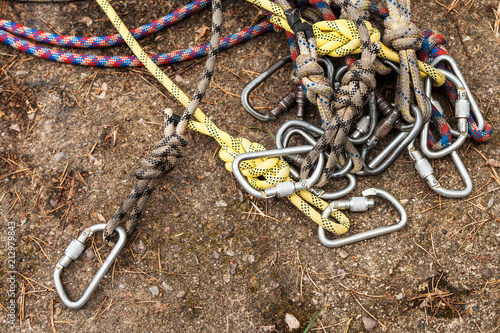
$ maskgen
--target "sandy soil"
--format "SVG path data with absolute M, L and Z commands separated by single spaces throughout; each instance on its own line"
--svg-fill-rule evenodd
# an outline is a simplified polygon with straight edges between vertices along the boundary
M 216 141 L 192 132 L 185 156 L 154 194 L 144 215 L 116 262 L 83 308 L 69 311 L 58 298 L 52 279 L 53 267 L 69 243 L 86 227 L 109 218 L 133 186 L 135 169 L 161 135 L 161 111 L 168 106 L 180 115 L 183 110 L 176 101 L 157 92 L 162 89 L 144 69 L 100 69 L 55 63 L 31 57 L 0 44 L 0 221 L 1 259 L 0 304 L 9 305 L 8 228 L 14 224 L 17 315 L 13 326 L 8 323 L 7 309 L 0 309 L 2 331 L 67 332 L 202 332 L 257 332 L 274 325 L 277 332 L 287 332 L 286 313 L 296 316 L 302 332 L 314 316 L 324 305 L 312 332 L 362 332 L 369 317 L 377 318 L 376 332 L 499 332 L 499 307 L 500 181 L 497 174 L 500 158 L 498 134 L 487 145 L 468 141 L 459 152 L 474 181 L 474 193 L 467 199 L 454 200 L 438 197 L 420 180 L 406 152 L 384 175 L 359 179 L 355 195 L 372 186 L 389 191 L 403 203 L 409 217 L 408 225 L 399 232 L 337 249 L 324 248 L 317 239 L 317 227 L 284 199 L 256 200 L 246 195 L 216 155 Z M 494 128 L 499 128 L 500 78 L 498 74 L 500 46 L 491 29 L 498 1 L 477 0 L 467 12 L 463 1 L 452 16 L 436 1 L 413 1 L 413 18 L 419 27 L 437 30 L 448 38 L 448 50 L 455 57 L 484 114 Z M 284 121 L 295 118 L 293 111 L 273 123 L 261 123 L 243 111 L 238 96 L 248 81 L 288 52 L 284 34 L 272 32 L 221 53 L 214 80 L 202 108 L 223 130 L 273 148 L 272 135 Z M 115 33 L 95 2 L 82 2 L 41 4 L 2 2 L 2 17 L 31 27 L 70 35 L 91 36 Z M 197 29 L 210 25 L 210 11 L 205 10 L 140 42 L 150 54 L 189 47 L 208 41 L 208 35 L 196 41 Z M 113 1 L 113 5 L 129 27 L 143 25 L 182 5 L 181 1 Z M 91 248 L 63 274 L 66 288 L 74 299 L 82 293 L 100 264 Z M 397 212 L 377 198 L 375 208 L 364 214 L 348 213 L 353 223 L 350 234 L 397 221 Z M 254 93 L 268 101 L 253 99 L 256 106 L 273 106 L 285 93 L 294 89 L 289 79 L 291 68 L 286 66 Z M 249 26 L 259 11 L 244 1 L 224 2 L 224 35 Z M 203 59 L 163 67 L 185 92 L 192 93 L 205 63 Z M 441 183 L 455 189 L 462 185 L 449 157 L 433 163 Z M 131 54 L 125 46 L 88 52 L 96 54 Z M 102 258 L 110 252 L 97 235 L 94 248 Z M 310 106 L 307 120 L 319 124 L 314 110 Z M 268 216 L 256 214 L 253 203 Z

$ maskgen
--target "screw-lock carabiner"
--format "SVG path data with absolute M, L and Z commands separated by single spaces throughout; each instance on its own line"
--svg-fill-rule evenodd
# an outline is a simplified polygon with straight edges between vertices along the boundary
M 256 118 L 262 121 L 271 121 L 276 119 L 276 115 L 272 113 L 264 114 L 254 109 L 250 103 L 249 99 L 250 93 L 262 83 L 266 80 L 277 71 L 285 66 L 287 63 L 292 61 L 291 55 L 286 55 L 279 60 L 262 73 L 249 83 L 247 85 L 243 90 L 241 96 L 241 101 L 244 108 L 249 113 Z M 326 70 L 326 75 L 333 88 L 334 79 L 334 75 L 335 69 L 333 63 L 330 59 L 326 58 L 317 58 L 318 63 Z
M 454 58 L 449 55 L 441 55 L 433 59 L 434 60 L 429 64 L 435 68 L 440 62 L 446 62 L 452 69 L 454 74 L 462 84 L 467 93 L 471 107 L 471 111 L 473 114 L 479 130 L 484 130 L 485 123 L 484 118 L 476 102 L 474 97 L 467 84 Z M 444 74 L 445 70 L 439 70 Z M 452 81 L 457 87 L 458 87 L 457 83 Z
M 465 141 L 468 135 L 468 120 L 470 112 L 470 101 L 463 84 L 456 76 L 445 70 L 438 69 L 443 75 L 457 87 L 458 98 L 455 102 L 455 116 L 457 120 L 457 125 L 459 133 L 458 138 L 450 145 L 437 151 L 433 151 L 429 149 L 427 143 L 429 128 L 429 122 L 425 123 L 422 128 L 420 139 L 420 144 L 423 154 L 430 158 L 439 158 L 447 155 L 459 148 Z M 431 92 L 431 82 L 429 77 L 425 82 L 425 93 L 428 98 L 431 99 L 431 103 L 443 114 L 442 108 L 438 101 L 432 99 Z
M 310 151 L 313 146 L 309 145 L 299 146 L 253 152 L 245 153 L 241 154 L 234 159 L 232 163 L 232 170 L 235 177 L 244 189 L 250 194 L 255 197 L 265 199 L 277 196 L 278 197 L 286 197 L 298 191 L 310 188 L 315 184 L 320 177 L 325 163 L 325 159 L 322 153 L 317 160 L 316 168 L 308 179 L 302 180 L 295 182 L 290 180 L 285 182 L 279 183 L 272 187 L 260 191 L 252 187 L 245 178 L 240 169 L 241 162 L 254 159 L 274 157 L 280 157 L 285 155 L 305 153 Z
M 465 184 L 465 188 L 461 190 L 450 190 L 442 187 L 442 186 L 434 175 L 434 171 L 429 161 L 421 155 L 419 151 L 414 147 L 414 143 L 412 141 L 408 146 L 408 151 L 411 157 L 415 162 L 415 167 L 421 178 L 424 179 L 431 189 L 440 195 L 451 198 L 460 198 L 468 196 L 472 192 L 473 186 L 471 178 L 467 170 L 456 151 L 452 151 L 450 155 L 459 173 Z
M 61 280 L 62 271 L 69 266 L 71 262 L 79 258 L 79 257 L 85 249 L 85 243 L 95 232 L 104 230 L 107 224 L 97 224 L 85 229 L 77 238 L 78 239 L 73 240 L 66 249 L 63 256 L 55 266 L 54 275 L 54 285 L 61 300 L 68 308 L 77 309 L 83 306 L 87 301 L 107 271 L 111 266 L 114 260 L 125 244 L 127 236 L 125 229 L 119 225 L 115 230 L 118 234 L 118 240 L 110 253 L 96 274 L 79 300 L 75 301 L 71 301 L 67 295 Z
M 371 196 L 379 196 L 389 201 L 396 209 L 400 215 L 400 219 L 397 223 L 390 225 L 381 227 L 346 237 L 332 240 L 327 238 L 324 230 L 320 225 L 318 229 L 318 236 L 320 241 L 324 246 L 331 247 L 338 247 L 357 242 L 375 237 L 393 232 L 399 230 L 405 226 L 407 222 L 407 214 L 400 202 L 389 193 L 381 189 L 375 188 L 371 188 L 362 192 L 363 197 L 353 197 L 348 200 L 334 201 L 329 204 L 322 214 L 323 217 L 328 216 L 336 209 L 349 209 L 354 212 L 365 211 L 374 206 L 374 200 L 366 197 Z

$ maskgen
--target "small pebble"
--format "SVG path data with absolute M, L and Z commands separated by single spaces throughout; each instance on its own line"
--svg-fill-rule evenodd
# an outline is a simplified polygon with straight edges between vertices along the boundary
M 230 256 L 234 256 L 235 255 L 234 251 L 230 250 L 226 250 L 226 255 Z
M 285 317 L 285 321 L 287 324 L 289 328 L 289 331 L 291 331 L 300 327 L 300 323 L 294 315 L 287 313 L 286 313 Z
M 20 132 L 21 130 L 21 129 L 19 124 L 13 124 L 8 128 L 17 132 Z
M 173 291 L 173 288 L 165 282 L 163 282 L 161 288 L 162 286 L 162 289 L 166 291 L 171 291 L 169 292 Z
M 212 259 L 213 258 L 217 260 L 220 258 L 220 254 L 218 252 L 214 250 L 212 255 Z
M 224 274 L 223 277 L 224 282 L 229 283 L 231 279 L 231 278 L 230 274 Z
M 466 42 L 466 41 L 470 41 L 471 39 L 471 37 L 469 36 L 465 36 L 467 37 L 464 37 L 463 41 Z
M 69 158 L 69 154 L 65 152 L 61 152 L 57 153 L 54 157 L 54 160 L 57 162 L 61 161 L 63 159 L 67 159 Z
M 339 256 L 343 259 L 345 259 L 349 256 L 348 252 L 343 249 L 340 249 L 338 252 Z
M 149 290 L 153 296 L 153 297 L 157 297 L 159 294 L 160 290 L 159 290 L 158 286 L 152 286 L 154 287 L 150 287 Z
M 274 332 L 275 330 L 275 326 L 273 325 L 269 326 L 261 326 L 261 332 Z
M 227 203 L 223 200 L 220 200 L 216 202 L 216 206 L 219 207 L 227 207 Z
M 492 207 L 494 203 L 494 198 L 491 198 L 488 202 L 487 207 L 488 209 Z
M 367 331 L 371 331 L 379 324 L 373 318 L 369 317 L 362 316 L 362 320 L 365 328 Z
M 80 20 L 83 22 L 88 26 L 86 27 L 90 27 L 92 24 L 92 20 L 88 17 L 84 17 Z
M 395 295 L 396 299 L 401 300 L 403 297 L 403 293 L 402 293 Z
M 141 254 L 143 254 L 145 253 L 147 249 L 142 239 L 137 240 L 139 241 L 134 242 L 133 246 L 132 247 L 134 252 Z
M 91 259 L 93 259 L 95 256 L 95 254 L 92 248 L 90 247 L 89 247 L 85 250 L 84 254 L 85 253 L 86 258 Z
M 234 276 L 234 274 L 235 276 L 237 271 L 238 265 L 238 263 L 231 263 L 230 266 L 230 274 Z
M 185 291 L 181 291 L 175 296 L 180 299 L 181 299 L 185 298 L 186 294 L 186 293 Z

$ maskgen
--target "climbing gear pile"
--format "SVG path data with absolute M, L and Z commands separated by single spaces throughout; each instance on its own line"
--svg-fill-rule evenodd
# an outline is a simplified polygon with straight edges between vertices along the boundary
M 129 31 L 107 0 L 96 0 L 120 34 L 100 37 L 73 37 L 48 33 L 0 19 L 0 41 L 23 52 L 54 61 L 91 66 L 116 67 L 144 66 L 186 108 L 179 120 L 168 108 L 164 113 L 164 136 L 154 147 L 149 157 L 143 159 L 135 175 L 139 181 L 107 223 L 90 227 L 69 245 L 54 271 L 56 287 L 61 299 L 68 307 L 77 308 L 83 306 L 138 222 L 158 179 L 166 175 L 174 168 L 187 144 L 186 128 L 214 137 L 221 147 L 219 156 L 245 190 L 253 196 L 261 198 L 284 197 L 318 225 L 318 235 L 321 243 L 330 247 L 341 246 L 399 230 L 407 223 L 407 214 L 397 199 L 382 189 L 373 188 L 363 191 L 363 196 L 339 200 L 355 189 L 357 176 L 378 175 L 388 170 L 402 152 L 408 150 L 419 176 L 439 195 L 455 198 L 467 196 L 472 190 L 472 181 L 457 152 L 468 136 L 479 142 L 487 142 L 493 131 L 483 116 L 457 65 L 446 50 L 444 37 L 428 30 L 421 31 L 411 22 L 410 0 L 386 0 L 388 9 L 363 1 L 336 0 L 334 4 L 326 0 L 292 1 L 282 0 L 246 0 L 262 9 L 269 19 L 238 33 L 221 39 L 222 15 L 220 0 L 197 0 L 149 24 Z M 242 104 L 251 115 L 262 121 L 276 120 L 279 115 L 298 105 L 297 119 L 283 124 L 276 135 L 276 149 L 267 150 L 261 145 L 242 138 L 236 138 L 221 130 L 198 108 L 213 75 L 217 52 L 273 29 L 286 31 L 290 52 L 249 84 L 242 92 Z M 143 51 L 136 40 L 162 29 L 204 8 L 212 3 L 212 26 L 210 43 L 191 49 L 150 56 Z M 62 271 L 83 252 L 85 240 L 94 232 L 102 230 L 107 244 L 114 244 L 113 236 L 116 231 L 119 237 L 112 252 L 79 301 L 73 303 L 67 296 L 61 282 Z M 269 114 L 259 112 L 249 103 L 250 92 L 289 61 L 293 63 L 296 93 L 288 93 Z M 371 196 L 378 196 L 390 202 L 401 216 L 400 222 L 342 238 L 328 239 L 325 230 L 338 235 L 347 233 L 351 223 L 341 210 L 364 211 L 376 204 Z M 203 76 L 191 100 L 159 69 L 158 65 L 187 60 L 208 54 Z M 427 157 L 434 159 L 450 155 L 465 183 L 463 191 L 442 188 Z M 22 40 L 18 36 L 41 43 L 66 47 L 91 48 L 112 46 L 126 43 L 135 56 L 97 56 L 65 52 L 44 47 Z M 448 123 L 442 105 L 433 97 L 432 86 L 443 88 L 447 98 L 455 105 L 456 131 Z M 317 107 L 321 120 L 321 128 L 303 120 L 306 100 Z M 392 87 L 379 85 L 378 78 L 389 74 L 392 70 L 397 73 L 394 105 L 388 101 Z M 345 188 L 330 192 L 321 189 L 326 184 L 344 176 L 349 182 Z M 390 135 L 394 137 L 370 162 L 367 155 Z M 371 14 L 384 19 L 384 36 L 369 20 Z M 291 138 L 298 136 L 307 144 L 300 146 L 290 146 Z M 346 63 L 335 70 L 333 58 Z M 341 18 L 337 19 L 334 12 L 342 12 Z M 415 140 L 419 143 L 422 154 L 415 146 Z M 126 231 L 119 225 L 126 220 Z

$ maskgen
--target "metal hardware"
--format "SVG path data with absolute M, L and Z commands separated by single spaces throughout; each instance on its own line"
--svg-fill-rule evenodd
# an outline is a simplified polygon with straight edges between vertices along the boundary
M 449 55 L 440 55 L 433 60 L 430 64 L 431 66 L 435 67 L 442 62 L 446 62 L 450 66 L 453 71 L 453 73 L 458 79 L 462 83 L 463 87 L 466 91 L 470 102 L 471 107 L 471 111 L 478 126 L 479 130 L 484 130 L 485 123 L 484 118 L 476 102 L 474 97 L 467 84 L 454 58 Z M 448 71 L 438 69 L 444 74 Z M 454 81 L 453 83 L 458 87 L 458 86 Z
M 288 93 L 278 104 L 270 113 L 274 118 L 275 119 L 282 113 L 283 113 L 293 108 L 296 103 L 296 95 L 293 93 Z
M 399 201 L 386 191 L 376 188 L 371 188 L 362 192 L 363 197 L 352 198 L 348 201 L 335 201 L 329 204 L 322 214 L 323 217 L 328 217 L 334 209 L 351 209 L 351 211 L 365 211 L 374 205 L 373 199 L 365 198 L 369 196 L 379 196 L 389 201 L 396 209 L 400 215 L 400 221 L 394 224 L 359 233 L 351 236 L 332 240 L 327 238 L 324 230 L 320 225 L 318 228 L 318 236 L 320 241 L 324 246 L 331 247 L 338 247 L 368 239 L 393 232 L 399 230 L 405 226 L 407 222 L 407 214 L 404 208 Z
M 361 153 L 363 162 L 363 166 L 362 175 L 379 175 L 390 167 L 408 145 L 410 143 L 413 141 L 420 131 L 423 124 L 422 114 L 419 107 L 411 103 L 411 109 L 413 112 L 415 117 L 415 121 L 411 130 L 405 137 L 400 136 L 402 139 L 398 145 L 393 149 L 389 157 L 380 162 L 374 167 L 370 167 L 370 163 L 366 161 L 366 157 L 368 153 L 371 148 L 366 144 L 364 145 Z
M 470 112 L 470 101 L 463 84 L 456 76 L 447 71 L 439 69 L 441 73 L 457 87 L 458 97 L 455 103 L 455 117 L 457 118 L 458 138 L 449 146 L 438 151 L 431 151 L 427 145 L 427 139 L 429 128 L 429 121 L 423 126 L 420 138 L 420 143 L 423 154 L 430 158 L 439 158 L 447 155 L 459 148 L 465 141 L 468 135 L 468 120 Z M 431 82 L 429 77 L 425 83 L 425 90 L 426 96 L 431 97 Z M 431 101 L 438 110 L 442 112 L 443 111 L 441 105 L 436 101 L 431 99 Z
M 292 120 L 283 124 L 277 131 L 275 141 L 277 148 L 282 148 L 286 147 L 290 138 L 294 134 L 300 134 L 308 143 L 315 146 L 316 142 L 313 135 L 321 136 L 324 132 L 324 130 L 307 122 L 299 120 Z M 333 173 L 332 178 L 337 178 L 342 177 L 349 173 L 352 169 L 354 164 L 350 158 L 346 158 L 347 162 L 338 170 Z M 306 155 L 300 154 L 297 155 L 291 154 L 283 157 L 297 166 L 301 166 Z M 325 153 L 326 159 L 329 157 L 329 154 Z
M 431 189 L 440 195 L 452 198 L 461 198 L 467 196 L 472 192 L 473 186 L 470 176 L 467 170 L 456 151 L 452 151 L 450 155 L 465 184 L 465 188 L 461 190 L 450 190 L 442 187 L 442 186 L 434 175 L 434 171 L 429 161 L 421 155 L 419 151 L 414 146 L 412 141 L 408 146 L 408 151 L 411 157 L 415 162 L 415 167 L 421 178 L 424 179 Z
M 242 161 L 261 158 L 272 157 L 280 157 L 285 155 L 305 153 L 311 150 L 313 146 L 309 145 L 304 146 L 290 147 L 285 148 L 245 153 L 240 155 L 235 158 L 232 163 L 232 170 L 234 175 L 237 180 L 248 193 L 255 197 L 264 199 L 274 197 L 286 197 L 298 191 L 312 187 L 320 177 L 324 166 L 325 159 L 322 153 L 319 157 L 315 169 L 309 178 L 305 180 L 293 181 L 289 181 L 276 184 L 274 187 L 268 188 L 262 191 L 257 190 L 251 186 L 243 175 L 239 167 Z
M 356 180 L 354 176 L 348 173 L 345 174 L 348 180 L 348 183 L 346 187 L 340 190 L 333 192 L 327 192 L 321 189 L 315 188 L 309 188 L 308 191 L 323 199 L 328 200 L 338 199 L 347 195 L 354 190 L 356 184 Z M 280 133 L 276 135 L 276 143 L 278 148 L 283 148 L 287 146 L 290 138 L 292 135 L 297 134 L 301 135 L 309 144 L 314 144 L 315 142 L 314 138 L 306 131 L 304 129 L 297 127 L 289 127 L 286 131 L 282 139 L 283 131 L 279 131 Z M 299 171 L 292 166 L 290 166 L 290 174 L 293 179 L 299 179 Z M 349 159 L 350 165 L 349 163 L 338 171 L 341 172 L 348 167 L 348 170 L 352 169 L 352 160 Z M 293 161 L 291 162 L 296 162 L 303 156 L 299 154 L 294 156 L 290 155 L 286 156 L 288 157 L 292 156 Z M 294 121 L 296 123 L 300 121 Z
M 277 115 L 282 111 L 278 106 L 279 110 L 273 109 L 274 113 L 263 114 L 252 107 L 249 100 L 250 93 L 277 71 L 285 66 L 287 63 L 292 61 L 291 55 L 287 55 L 280 59 L 248 84 L 243 90 L 241 96 L 241 102 L 246 111 L 256 118 L 262 121 L 270 121 L 275 120 Z M 335 69 L 332 61 L 327 58 L 317 58 L 318 63 L 326 70 L 326 75 L 331 85 L 333 86 Z M 298 102 L 300 107 L 302 102 L 301 98 Z
M 63 256 L 55 266 L 54 275 L 54 285 L 61 300 L 67 307 L 75 309 L 82 307 L 87 301 L 107 271 L 111 266 L 114 260 L 125 244 L 127 236 L 125 229 L 119 226 L 114 230 L 118 233 L 118 240 L 110 253 L 96 274 L 79 300 L 75 301 L 71 301 L 67 295 L 61 280 L 62 271 L 69 266 L 71 262 L 79 258 L 81 254 L 85 249 L 85 243 L 95 232 L 104 230 L 107 224 L 96 224 L 86 229 L 79 235 L 77 239 L 73 240 L 66 249 Z
M 296 98 L 297 110 L 297 118 L 302 120 L 304 118 L 305 114 L 306 97 L 302 85 L 298 85 L 297 88 L 296 95 L 295 93 Z

